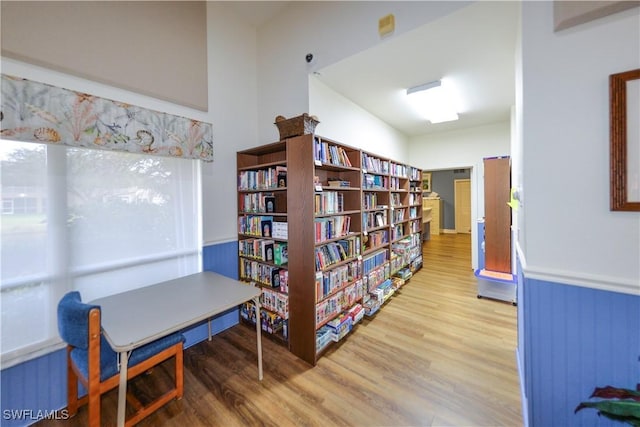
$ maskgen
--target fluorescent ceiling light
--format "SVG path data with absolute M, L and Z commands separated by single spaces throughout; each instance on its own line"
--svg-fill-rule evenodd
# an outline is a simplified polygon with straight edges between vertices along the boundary
M 431 123 L 439 123 L 449 121 L 458 120 L 458 115 L 455 106 L 454 97 L 447 87 L 442 85 L 442 81 L 436 81 L 417 86 L 407 89 L 407 95 L 410 102 L 419 113 Z

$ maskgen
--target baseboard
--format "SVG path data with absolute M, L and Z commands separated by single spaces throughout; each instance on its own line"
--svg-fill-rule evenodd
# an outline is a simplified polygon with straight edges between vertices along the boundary
M 446 234 L 458 234 L 456 230 L 454 229 L 441 229 L 441 233 Z

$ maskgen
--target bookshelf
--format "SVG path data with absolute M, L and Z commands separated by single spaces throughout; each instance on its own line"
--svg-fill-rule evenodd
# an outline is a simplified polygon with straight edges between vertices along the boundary
M 303 135 L 237 153 L 238 185 L 238 235 L 240 278 L 262 287 L 265 312 L 261 320 L 263 329 L 285 345 L 297 356 L 313 365 L 332 344 L 346 336 L 365 314 L 372 316 L 404 281 L 398 275 L 404 274 L 406 280 L 421 264 L 421 191 L 420 170 L 317 135 Z M 250 307 L 240 310 L 244 319 L 252 322 Z M 285 263 L 276 254 L 284 247 L 288 256 Z M 286 228 L 287 234 L 276 234 L 282 228 Z
M 287 344 L 289 335 L 288 328 L 288 286 L 289 282 L 288 267 L 288 223 L 287 196 L 288 192 L 286 176 L 287 168 L 286 145 L 282 143 L 277 143 L 237 153 L 238 201 L 238 234 L 239 278 L 254 284 L 262 289 L 262 308 L 260 321 L 263 330 L 279 341 Z M 241 307 L 240 314 L 246 321 L 257 322 L 252 302 L 247 302 Z

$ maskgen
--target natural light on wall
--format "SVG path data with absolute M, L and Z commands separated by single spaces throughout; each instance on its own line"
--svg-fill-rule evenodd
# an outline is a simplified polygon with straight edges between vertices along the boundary
M 407 89 L 407 97 L 412 106 L 418 111 L 418 113 L 432 124 L 444 122 L 458 120 L 458 115 L 454 93 L 451 86 L 451 82 L 444 80 L 438 80 Z

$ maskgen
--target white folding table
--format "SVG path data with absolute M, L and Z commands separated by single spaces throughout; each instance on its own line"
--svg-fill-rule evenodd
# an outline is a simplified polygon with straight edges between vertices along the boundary
M 105 337 L 113 349 L 119 354 L 120 376 L 118 396 L 118 426 L 124 426 L 125 415 L 128 357 L 133 350 L 151 342 L 204 320 L 208 323 L 209 340 L 211 340 L 211 318 L 229 309 L 251 300 L 255 303 L 259 381 L 263 379 L 260 316 L 260 288 L 211 272 L 202 272 L 94 300 L 90 303 L 101 306 L 101 324 Z

